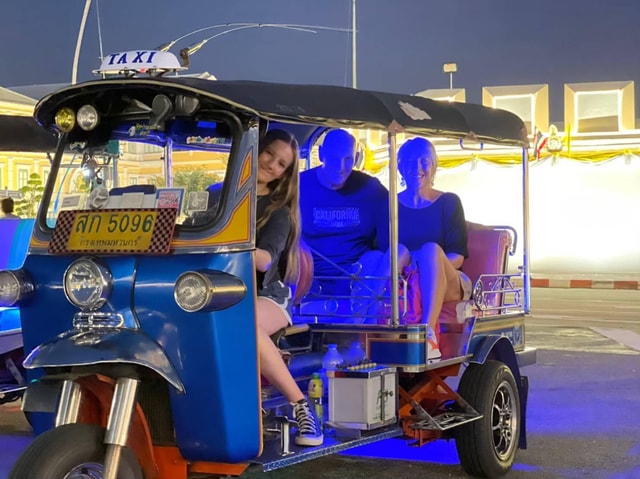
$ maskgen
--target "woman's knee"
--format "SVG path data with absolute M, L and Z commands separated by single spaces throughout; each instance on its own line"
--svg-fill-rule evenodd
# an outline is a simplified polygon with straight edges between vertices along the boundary
M 422 245 L 420 249 L 416 253 L 416 260 L 420 262 L 427 262 L 434 265 L 438 265 L 443 263 L 446 258 L 446 256 L 443 250 L 438 244 L 433 242 L 429 242 Z
M 384 253 L 377 250 L 371 250 L 364 253 L 354 265 L 353 272 L 354 274 L 363 276 L 375 274 L 380 270 L 384 261 Z

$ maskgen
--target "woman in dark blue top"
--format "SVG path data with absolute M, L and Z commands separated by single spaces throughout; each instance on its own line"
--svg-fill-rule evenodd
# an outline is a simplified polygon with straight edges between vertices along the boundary
M 414 138 L 406 141 L 398 150 L 398 168 L 407 188 L 399 194 L 398 217 L 399 258 L 398 267 L 400 272 L 412 264 L 418 268 L 422 301 L 422 320 L 429 325 L 429 360 L 441 357 L 434 330 L 444 302 L 468 299 L 471 293 L 471 281 L 459 270 L 468 254 L 466 221 L 460 198 L 453 193 L 443 192 L 432 188 L 437 167 L 437 154 L 432 144 L 424 138 Z M 383 252 L 389 248 L 388 213 L 381 215 L 381 225 L 388 227 L 379 229 L 378 246 Z

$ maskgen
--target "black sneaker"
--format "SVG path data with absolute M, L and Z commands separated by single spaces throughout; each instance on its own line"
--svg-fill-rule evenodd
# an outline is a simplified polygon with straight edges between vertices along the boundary
M 323 433 L 318 418 L 306 399 L 303 399 L 293 404 L 293 414 L 298 426 L 298 427 L 295 439 L 295 444 L 299 446 L 317 446 L 323 444 Z

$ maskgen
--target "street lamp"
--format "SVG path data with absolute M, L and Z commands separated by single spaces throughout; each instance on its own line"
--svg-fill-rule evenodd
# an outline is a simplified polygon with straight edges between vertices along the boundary
M 448 72 L 449 76 L 449 89 L 452 90 L 453 88 L 453 73 L 457 72 L 457 64 L 455 63 L 445 63 L 443 66 L 443 73 L 447 74 Z
M 352 0 L 352 25 L 351 29 L 352 41 L 352 88 L 357 88 L 357 64 L 356 31 L 356 0 Z
M 202 41 L 200 46 L 191 52 L 192 53 L 196 51 L 200 48 L 209 40 L 230 32 L 250 28 L 260 28 L 264 27 L 271 28 L 277 28 L 293 30 L 304 31 L 311 33 L 317 33 L 316 30 L 322 30 L 342 32 L 350 32 L 350 29 L 315 25 L 288 24 L 236 22 L 234 23 L 218 24 L 200 28 L 187 33 L 162 45 L 155 50 L 164 51 L 168 51 L 178 42 L 188 37 L 204 31 L 225 27 L 231 27 L 231 28 L 210 37 Z M 197 44 L 193 44 L 190 48 L 195 48 Z
M 78 34 L 77 39 L 73 62 L 71 84 L 73 85 L 77 83 L 77 74 L 80 51 L 88 15 L 91 5 L 91 0 L 85 0 L 85 4 Z
M 165 43 L 156 48 L 155 50 L 160 51 L 167 52 L 171 48 L 178 42 L 192 35 L 205 31 L 217 28 L 226 27 L 232 27 L 249 25 L 253 25 L 256 23 L 225 23 L 205 27 L 194 30 L 175 39 Z
M 186 49 L 186 54 L 191 55 L 199 50 L 208 42 L 213 39 L 232 32 L 252 28 L 261 28 L 265 27 L 270 28 L 275 28 L 298 31 L 316 34 L 318 31 L 311 29 L 298 26 L 293 26 L 281 24 L 247 24 L 235 27 L 215 34 L 181 50 L 181 55 Z

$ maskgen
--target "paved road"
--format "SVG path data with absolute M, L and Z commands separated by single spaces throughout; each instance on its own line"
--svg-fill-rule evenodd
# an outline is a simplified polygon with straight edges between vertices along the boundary
M 640 479 L 640 322 L 640 291 L 575 290 L 533 289 L 532 314 L 528 321 L 527 343 L 539 348 L 538 363 L 525 369 L 531 384 L 528 418 L 529 448 L 519 452 L 514 469 L 506 477 L 512 479 Z M 246 476 L 255 479 L 412 478 L 433 478 L 462 479 L 467 477 L 460 468 L 453 442 L 439 441 L 420 448 L 410 448 L 401 440 L 390 440 L 353 450 L 348 454 L 324 458 L 267 474 L 254 470 Z M 15 408 L 0 414 L 0 479 L 5 479 L 11 463 L 30 440 L 28 428 L 20 413 Z
M 543 349 L 624 354 L 631 354 L 635 351 L 640 351 L 640 291 L 624 290 L 551 289 L 540 288 L 532 290 L 531 315 L 527 322 L 527 345 Z

